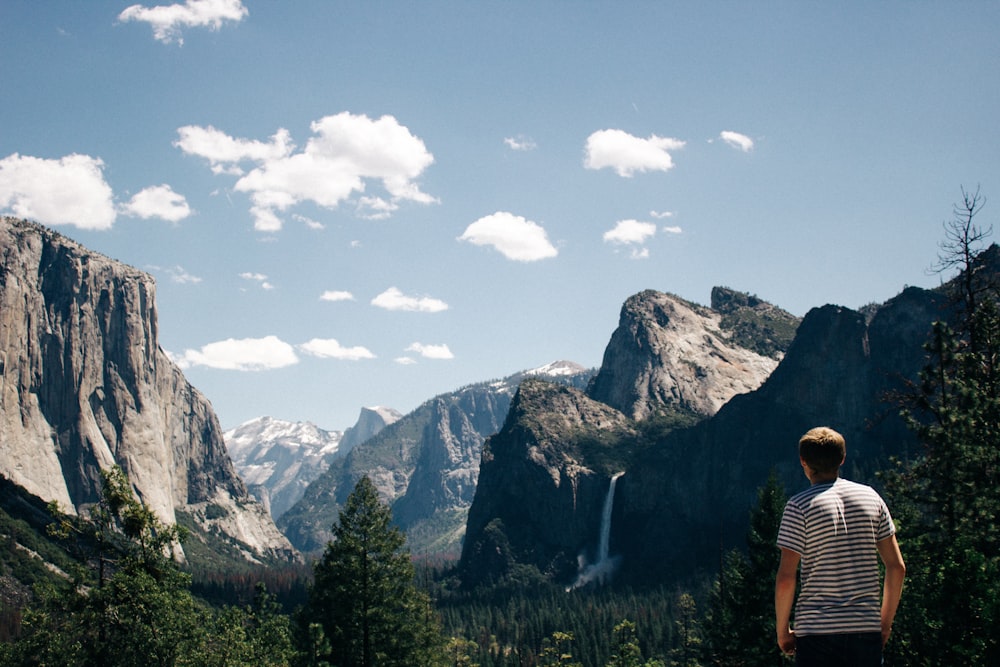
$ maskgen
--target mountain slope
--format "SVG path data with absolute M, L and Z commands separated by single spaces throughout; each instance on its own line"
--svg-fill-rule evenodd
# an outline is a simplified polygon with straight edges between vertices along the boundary
M 149 275 L 92 252 L 57 233 L 27 221 L 3 217 L 0 226 L 0 474 L 46 501 L 57 501 L 65 512 L 84 513 L 100 494 L 100 470 L 116 464 L 122 467 L 141 500 L 164 522 L 175 523 L 182 513 L 203 531 L 217 531 L 242 545 L 242 551 L 249 559 L 284 560 L 299 558 L 260 504 L 253 501 L 227 455 L 219 423 L 209 404 L 158 346 L 154 279 Z
M 307 552 L 320 550 L 331 537 L 331 528 L 343 503 L 361 476 L 369 475 L 385 501 L 392 503 L 395 520 L 406 531 L 410 548 L 416 554 L 457 555 L 465 527 L 466 516 L 475 491 L 483 442 L 487 437 L 500 429 L 518 385 L 527 377 L 545 377 L 576 387 L 585 387 L 593 373 L 572 362 L 557 362 L 538 369 L 518 373 L 498 381 L 478 383 L 432 398 L 351 451 L 346 457 L 332 462 L 329 469 L 311 484 L 300 501 L 280 518 L 278 524 L 296 547 Z
M 277 519 L 301 498 L 309 484 L 322 474 L 333 460 L 346 455 L 351 449 L 401 417 L 398 412 L 389 408 L 363 408 L 356 425 L 343 432 L 324 430 L 309 422 L 290 422 L 268 417 L 254 419 L 224 433 L 225 442 L 237 470 L 254 496 Z

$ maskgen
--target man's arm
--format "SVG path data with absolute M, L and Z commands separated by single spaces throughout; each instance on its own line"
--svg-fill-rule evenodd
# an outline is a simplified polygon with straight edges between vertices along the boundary
M 781 558 L 775 583 L 775 607 L 777 642 L 782 652 L 789 655 L 795 653 L 795 641 L 794 634 L 790 627 L 790 617 L 794 601 L 798 567 L 800 560 L 800 554 L 785 548 L 781 548 Z
M 895 535 L 893 535 L 877 543 L 878 552 L 885 567 L 885 572 L 881 611 L 881 630 L 883 647 L 888 640 L 891 632 L 893 622 L 901 596 L 905 574 L 905 565 Z

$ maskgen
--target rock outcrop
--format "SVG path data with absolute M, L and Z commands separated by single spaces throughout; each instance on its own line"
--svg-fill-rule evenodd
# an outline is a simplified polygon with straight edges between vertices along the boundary
M 796 318 L 756 299 L 751 303 L 745 294 L 742 303 L 734 303 L 733 292 L 727 290 L 728 298 L 717 288 L 712 299 L 727 306 L 725 313 L 691 303 L 672 295 L 648 290 L 629 298 L 622 307 L 619 326 L 612 335 L 600 369 L 588 393 L 593 398 L 614 407 L 634 419 L 641 420 L 670 409 L 687 411 L 709 417 L 734 396 L 757 389 L 777 366 L 783 351 L 778 344 L 763 346 L 763 330 L 734 332 L 735 324 L 748 321 L 737 317 L 738 312 L 769 310 L 780 315 L 783 323 L 797 323 Z M 755 351 L 763 347 L 768 354 Z
M 25 220 L 0 219 L 0 473 L 36 496 L 59 503 L 64 512 L 83 512 L 100 497 L 100 470 L 116 464 L 122 467 L 139 497 L 163 522 L 174 523 L 183 511 L 205 530 L 220 530 L 242 543 L 249 558 L 289 560 L 298 557 L 261 505 L 253 501 L 227 455 L 220 426 L 208 400 L 186 381 L 181 371 L 158 346 L 154 279 L 149 275 L 92 252 L 57 233 Z
M 501 431 L 489 439 L 483 449 L 479 483 L 468 517 L 467 534 L 462 554 L 468 584 L 503 578 L 515 563 L 531 564 L 544 574 L 565 581 L 576 573 L 580 554 L 597 544 L 601 510 L 611 476 L 621 471 L 620 442 L 637 437 L 631 420 L 615 409 L 591 399 L 579 390 L 535 379 L 522 382 Z

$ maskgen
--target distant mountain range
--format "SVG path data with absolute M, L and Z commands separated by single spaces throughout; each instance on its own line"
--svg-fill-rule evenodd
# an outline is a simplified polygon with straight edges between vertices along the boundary
M 466 514 L 475 492 L 483 442 L 500 428 L 506 416 L 512 397 L 525 377 L 542 377 L 564 385 L 582 387 L 587 385 L 595 372 L 572 362 L 560 361 L 503 378 L 474 384 L 434 397 L 342 455 L 332 458 L 327 469 L 308 486 L 301 500 L 279 517 L 278 525 L 298 549 L 309 553 L 321 549 L 332 536 L 331 530 L 342 504 L 360 477 L 366 475 L 374 482 L 384 500 L 391 503 L 396 521 L 407 533 L 411 550 L 418 555 L 458 555 L 465 526 Z
M 247 422 L 223 434 L 230 455 L 239 473 L 248 486 L 249 490 L 265 507 L 276 520 L 300 499 L 308 485 L 327 469 L 332 460 L 344 456 L 356 445 L 370 438 L 387 425 L 398 420 L 402 415 L 394 409 L 381 407 L 363 408 L 355 426 L 343 431 L 326 431 L 309 422 L 288 422 L 264 416 Z

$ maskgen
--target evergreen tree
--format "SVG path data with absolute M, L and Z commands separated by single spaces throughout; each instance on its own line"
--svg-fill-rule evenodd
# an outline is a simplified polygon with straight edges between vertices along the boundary
M 662 661 L 653 658 L 644 662 L 642 654 L 636 634 L 636 624 L 624 619 L 614 627 L 614 634 L 616 638 L 617 647 L 606 667 L 665 667 Z
M 404 667 L 440 664 L 443 658 L 443 642 L 438 619 L 426 595 L 415 586 L 413 568 L 403 534 L 392 524 L 390 508 L 381 502 L 373 484 L 366 475 L 356 485 L 339 516 L 339 522 L 333 529 L 334 536 L 314 569 L 315 579 L 302 619 L 303 625 L 318 624 L 328 642 L 329 653 L 309 658 L 320 658 L 340 667 Z M 324 644 L 313 640 L 313 646 Z
M 185 533 L 177 527 L 163 525 L 149 509 L 135 498 L 124 472 L 117 466 L 103 473 L 102 497 L 88 520 L 63 516 L 53 532 L 80 545 L 81 557 L 94 568 L 79 579 L 38 587 L 36 600 L 25 612 L 22 637 L 2 656 L 4 665 L 56 665 L 68 667 L 169 667 L 193 665 L 284 667 L 292 652 L 286 617 L 280 615 L 274 601 L 261 590 L 253 606 L 245 610 L 232 608 L 216 614 L 196 601 L 189 591 L 190 579 L 172 557 Z
M 778 563 L 776 544 L 778 530 L 787 497 L 777 477 L 772 471 L 764 487 L 758 490 L 757 503 L 751 512 L 746 554 L 738 550 L 727 553 L 721 574 L 713 587 L 710 599 L 710 610 L 705 632 L 710 662 L 716 666 L 749 667 L 781 664 L 781 657 L 775 643 L 774 612 L 774 584 Z
M 172 666 L 202 643 L 202 627 L 197 606 L 187 589 L 189 579 L 169 556 L 183 534 L 176 526 L 164 526 L 147 507 L 135 499 L 122 468 L 115 467 L 103 473 L 102 499 L 91 513 L 91 522 L 64 517 L 55 529 L 65 537 L 74 536 L 82 543 L 94 545 L 94 580 L 68 581 L 38 589 L 38 602 L 27 610 L 24 621 L 25 634 L 16 647 L 16 664 L 35 664 L 131 666 Z
M 922 373 L 920 386 L 904 414 L 925 448 L 921 454 L 887 475 L 887 486 L 894 509 L 907 568 L 907 582 L 886 660 L 891 664 L 956 665 L 1000 664 L 1000 637 L 995 628 L 1000 619 L 1000 441 L 1000 315 L 994 270 L 984 264 L 985 252 L 976 247 L 988 233 L 979 229 L 972 220 L 982 207 L 982 197 L 963 192 L 964 199 L 947 231 L 940 266 L 962 268 L 960 276 L 953 282 L 957 319 L 954 327 L 944 322 L 935 323 L 927 348 L 928 362 Z
M 697 616 L 697 607 L 694 597 L 689 593 L 681 593 L 678 599 L 675 622 L 678 645 L 672 651 L 671 667 L 700 667 L 701 663 L 700 659 L 703 649 L 703 633 Z

